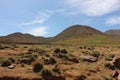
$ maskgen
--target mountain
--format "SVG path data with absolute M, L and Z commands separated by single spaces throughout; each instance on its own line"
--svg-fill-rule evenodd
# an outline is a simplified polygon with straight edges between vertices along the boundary
M 32 44 L 41 44 L 45 43 L 58 44 L 74 44 L 89 45 L 103 45 L 101 46 L 105 45 L 103 46 L 110 45 L 116 45 L 114 44 L 118 45 L 120 42 L 120 40 L 118 38 L 114 38 L 108 35 L 108 33 L 109 32 L 113 34 L 114 33 L 110 31 L 105 32 L 107 33 L 102 33 L 102 32 L 93 28 L 89 26 L 79 25 L 74 25 L 72 26 L 71 26 L 66 29 L 57 35 L 53 37 L 47 38 L 42 37 L 34 36 L 30 34 L 25 34 L 17 32 L 17 33 L 10 34 L 6 36 L 1 36 L 0 39 L 0 43 L 17 43 Z M 119 30 L 118 32 L 115 34 L 119 34 Z
M 45 43 L 45 41 L 46 39 L 42 37 L 36 37 L 32 35 L 28 34 L 23 34 L 19 32 L 15 32 L 17 33 L 10 34 L 6 36 L 1 36 L 0 38 L 0 42 L 3 43 Z
M 103 34 L 103 33 L 91 27 L 82 25 L 74 25 L 70 27 L 69 27 L 62 32 L 55 36 L 54 39 L 57 40 L 63 40 L 72 38 L 76 38 L 88 36 L 99 34 Z
M 115 38 L 111 38 L 113 37 L 107 35 L 100 31 L 93 28 L 89 26 L 79 25 L 74 25 L 70 27 L 69 27 L 62 32 L 57 35 L 53 38 L 53 42 L 51 43 L 56 44 L 73 44 L 88 45 L 98 45 L 102 46 L 111 45 L 115 45 L 120 43 L 120 40 Z
M 120 30 L 109 30 L 104 33 L 110 36 L 120 38 Z

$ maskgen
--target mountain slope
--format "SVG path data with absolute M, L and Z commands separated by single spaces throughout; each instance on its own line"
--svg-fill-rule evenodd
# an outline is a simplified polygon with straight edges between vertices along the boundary
M 98 34 L 103 34 L 103 33 L 95 29 L 88 26 L 78 25 L 74 25 L 66 29 L 62 32 L 54 37 L 54 40 L 63 40 L 73 38 L 77 38 L 87 36 Z
M 45 38 L 41 37 L 36 37 L 32 35 L 28 34 L 23 34 L 18 32 L 16 33 L 15 33 L 5 36 L 0 37 L 0 42 L 3 43 L 1 42 L 5 43 L 3 42 L 12 43 L 45 43 Z
M 120 30 L 109 30 L 104 33 L 110 36 L 120 38 Z

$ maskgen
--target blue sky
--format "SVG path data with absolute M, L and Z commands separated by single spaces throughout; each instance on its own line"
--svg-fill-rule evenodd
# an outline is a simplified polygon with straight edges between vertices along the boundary
M 0 0 L 0 36 L 1 36 L 16 32 L 29 33 L 36 36 L 41 36 L 50 37 L 54 36 L 62 31 L 68 27 L 72 25 L 79 24 L 84 25 L 88 25 L 103 32 L 110 29 L 120 29 L 120 0 Z

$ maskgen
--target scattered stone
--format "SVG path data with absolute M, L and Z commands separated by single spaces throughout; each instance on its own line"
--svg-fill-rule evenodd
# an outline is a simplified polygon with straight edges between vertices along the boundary
M 22 58 L 18 60 L 19 63 L 30 64 L 31 64 L 31 60 L 28 58 Z
M 14 64 L 7 67 L 10 69 L 13 69 L 17 66 Z
M 82 56 L 83 61 L 91 62 L 95 62 L 99 60 L 98 59 L 97 57 L 89 56 Z

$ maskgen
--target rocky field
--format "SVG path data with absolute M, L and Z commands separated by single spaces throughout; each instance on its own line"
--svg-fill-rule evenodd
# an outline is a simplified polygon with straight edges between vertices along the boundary
M 119 78 L 120 78 L 119 74 L 120 72 L 120 47 L 100 46 L 91 46 L 71 45 L 26 45 L 6 44 L 1 44 L 0 47 L 0 80 L 117 80 L 115 79 L 120 80 Z

